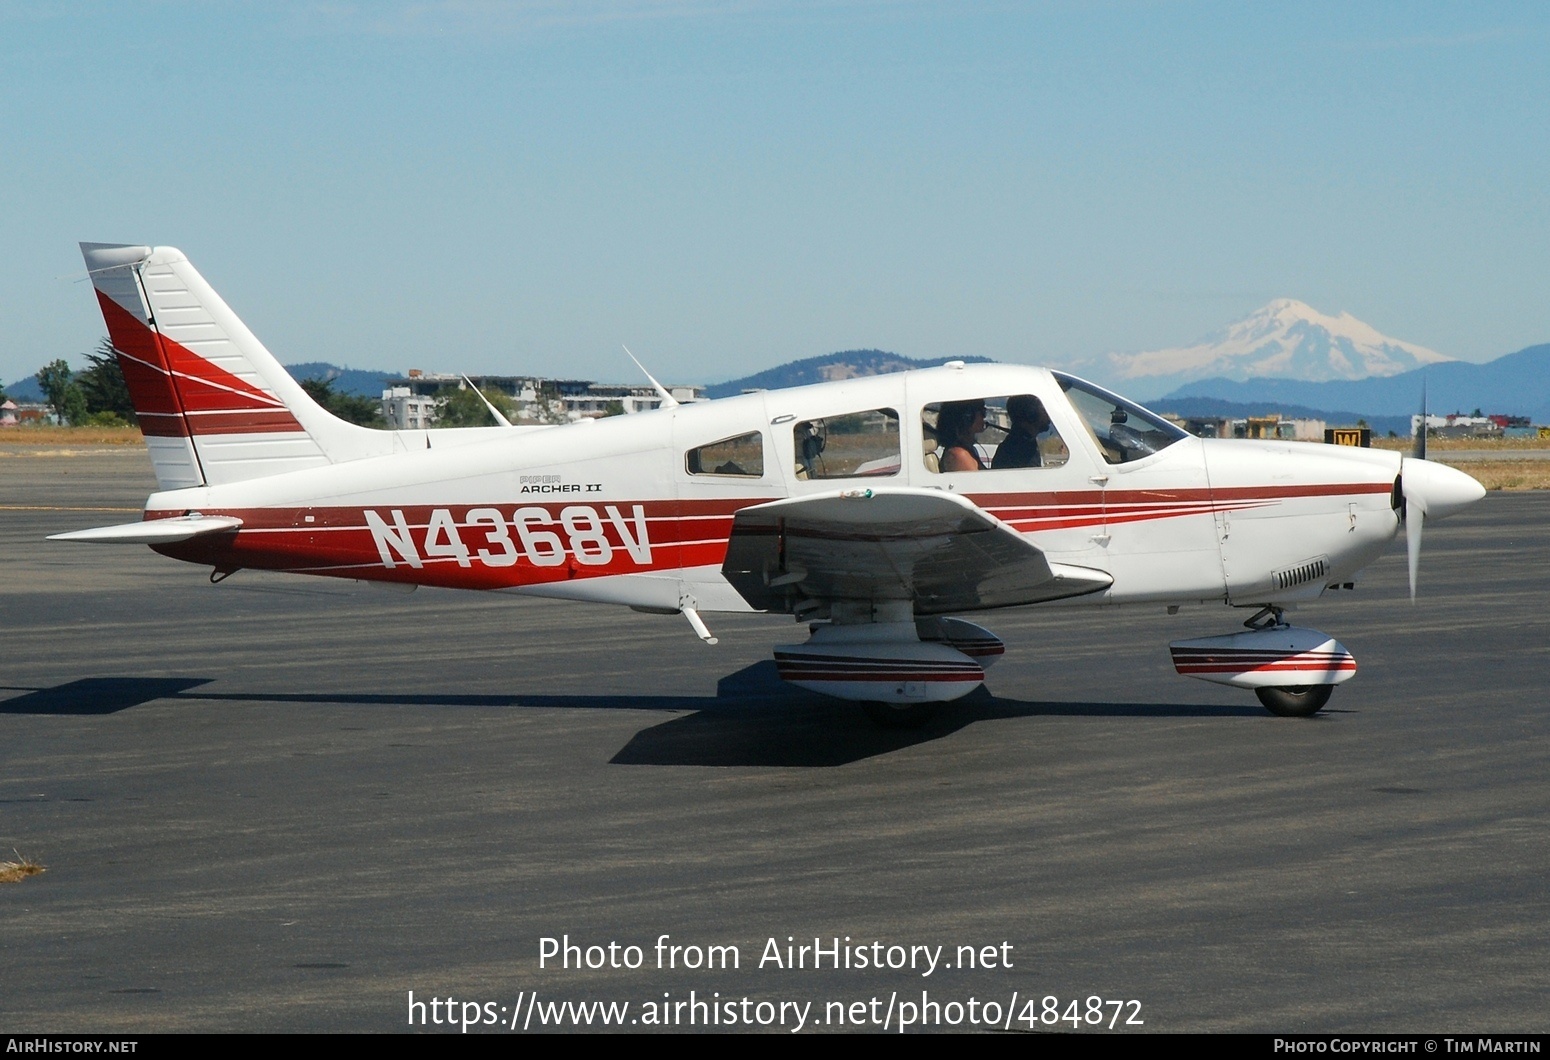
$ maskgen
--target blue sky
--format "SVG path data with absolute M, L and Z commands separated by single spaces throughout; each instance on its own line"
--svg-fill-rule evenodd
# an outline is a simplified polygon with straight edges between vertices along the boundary
M 77 359 L 104 331 L 74 246 L 79 239 L 179 246 L 282 361 L 329 360 L 354 366 L 630 378 L 623 342 L 665 380 L 712 382 L 832 350 L 874 346 L 917 357 L 974 354 L 1032 363 L 1186 343 L 1277 296 L 1296 297 L 1330 314 L 1346 310 L 1388 334 L 1466 359 L 1485 360 L 1550 338 L 1550 8 L 1540 4 L 981 3 L 582 0 L 572 3 L 232 3 L 171 0 L 97 4 L 0 1 L 0 172 L 8 253 L 0 267 L 0 380 L 13 381 L 58 355 Z

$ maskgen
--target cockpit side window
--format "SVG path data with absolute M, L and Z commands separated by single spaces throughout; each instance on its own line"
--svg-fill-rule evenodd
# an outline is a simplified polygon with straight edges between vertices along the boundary
M 685 457 L 687 470 L 690 475 L 707 475 L 758 478 L 763 476 L 764 460 L 762 433 L 758 431 L 724 439 L 688 450 Z
M 1053 373 L 1092 435 L 1107 463 L 1118 464 L 1133 461 L 1154 454 L 1188 436 L 1182 429 L 1129 401 L 1095 386 L 1058 373 Z
M 890 476 L 898 474 L 901 466 L 899 415 L 895 409 L 884 408 L 799 422 L 795 425 L 793 439 L 797 463 L 796 474 L 799 479 Z
M 930 472 L 941 472 L 1050 468 L 1065 465 L 1070 455 L 1037 395 L 1023 394 L 931 403 L 922 410 L 924 464 Z

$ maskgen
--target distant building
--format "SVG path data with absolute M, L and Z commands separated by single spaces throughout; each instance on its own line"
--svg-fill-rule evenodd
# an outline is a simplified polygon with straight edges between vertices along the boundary
M 588 380 L 573 380 L 510 376 L 475 375 L 467 379 L 482 391 L 498 390 L 512 399 L 512 422 L 539 423 L 573 422 L 607 415 L 615 404 L 626 415 L 661 407 L 662 397 L 649 385 L 601 383 Z M 467 385 L 461 375 L 446 373 L 430 373 L 412 368 L 404 378 L 388 380 L 389 389 L 384 391 L 384 414 L 394 423 L 402 422 L 387 410 L 388 394 L 404 393 L 393 400 L 428 401 L 433 409 L 447 390 L 465 389 Z M 704 399 L 704 387 L 679 385 L 665 388 L 681 404 Z
M 618 403 L 626 415 L 661 407 L 661 397 L 653 387 L 624 384 L 587 383 L 587 390 L 563 395 L 562 399 L 568 419 L 595 418 L 606 414 L 609 404 Z M 681 404 L 703 400 L 703 388 L 684 386 L 666 387 L 673 399 Z
M 409 387 L 392 387 L 382 391 L 381 413 L 396 429 L 413 430 L 431 427 L 435 420 L 435 410 L 439 403 L 437 399 L 414 394 Z
M 1327 423 L 1323 420 L 1306 418 L 1286 419 L 1276 413 L 1261 417 L 1251 417 L 1233 421 L 1233 437 L 1257 439 L 1273 439 L 1323 442 Z
M 1503 436 L 1505 424 L 1501 421 L 1515 418 L 1480 415 L 1464 415 L 1456 413 L 1447 415 L 1427 415 L 1425 419 L 1428 436 L 1439 438 L 1490 438 Z M 1412 438 L 1418 433 L 1422 418 L 1418 413 L 1411 416 Z
M 16 423 L 21 425 L 32 424 L 58 424 L 58 417 L 48 405 L 32 403 L 12 404 L 8 402 L 12 407 Z
M 1169 416 L 1165 417 L 1188 432 L 1203 438 L 1273 439 L 1323 442 L 1326 428 L 1325 421 L 1314 419 L 1285 419 L 1279 413 L 1264 416 L 1239 418 L 1221 417 L 1189 417 Z

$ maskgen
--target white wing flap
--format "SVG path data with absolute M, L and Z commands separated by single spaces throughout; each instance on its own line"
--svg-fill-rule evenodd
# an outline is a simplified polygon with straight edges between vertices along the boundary
M 1100 591 L 1112 584 L 1110 576 L 1100 571 L 1049 562 L 1043 552 L 1005 524 L 962 497 L 933 489 L 844 490 L 744 508 L 736 514 L 722 573 L 751 606 L 759 610 L 795 613 L 810 608 L 812 602 L 910 600 L 917 615 L 941 614 L 1035 603 Z
M 184 541 L 200 535 L 235 530 L 243 524 L 240 518 L 225 516 L 194 516 L 157 519 L 50 535 L 47 540 L 121 544 L 157 544 Z

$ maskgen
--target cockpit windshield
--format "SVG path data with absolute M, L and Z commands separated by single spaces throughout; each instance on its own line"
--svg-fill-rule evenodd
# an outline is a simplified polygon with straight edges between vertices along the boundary
M 1095 386 L 1057 372 L 1053 374 L 1090 431 L 1107 461 L 1112 464 L 1130 462 L 1151 455 L 1188 436 L 1184 430 L 1129 401 Z

